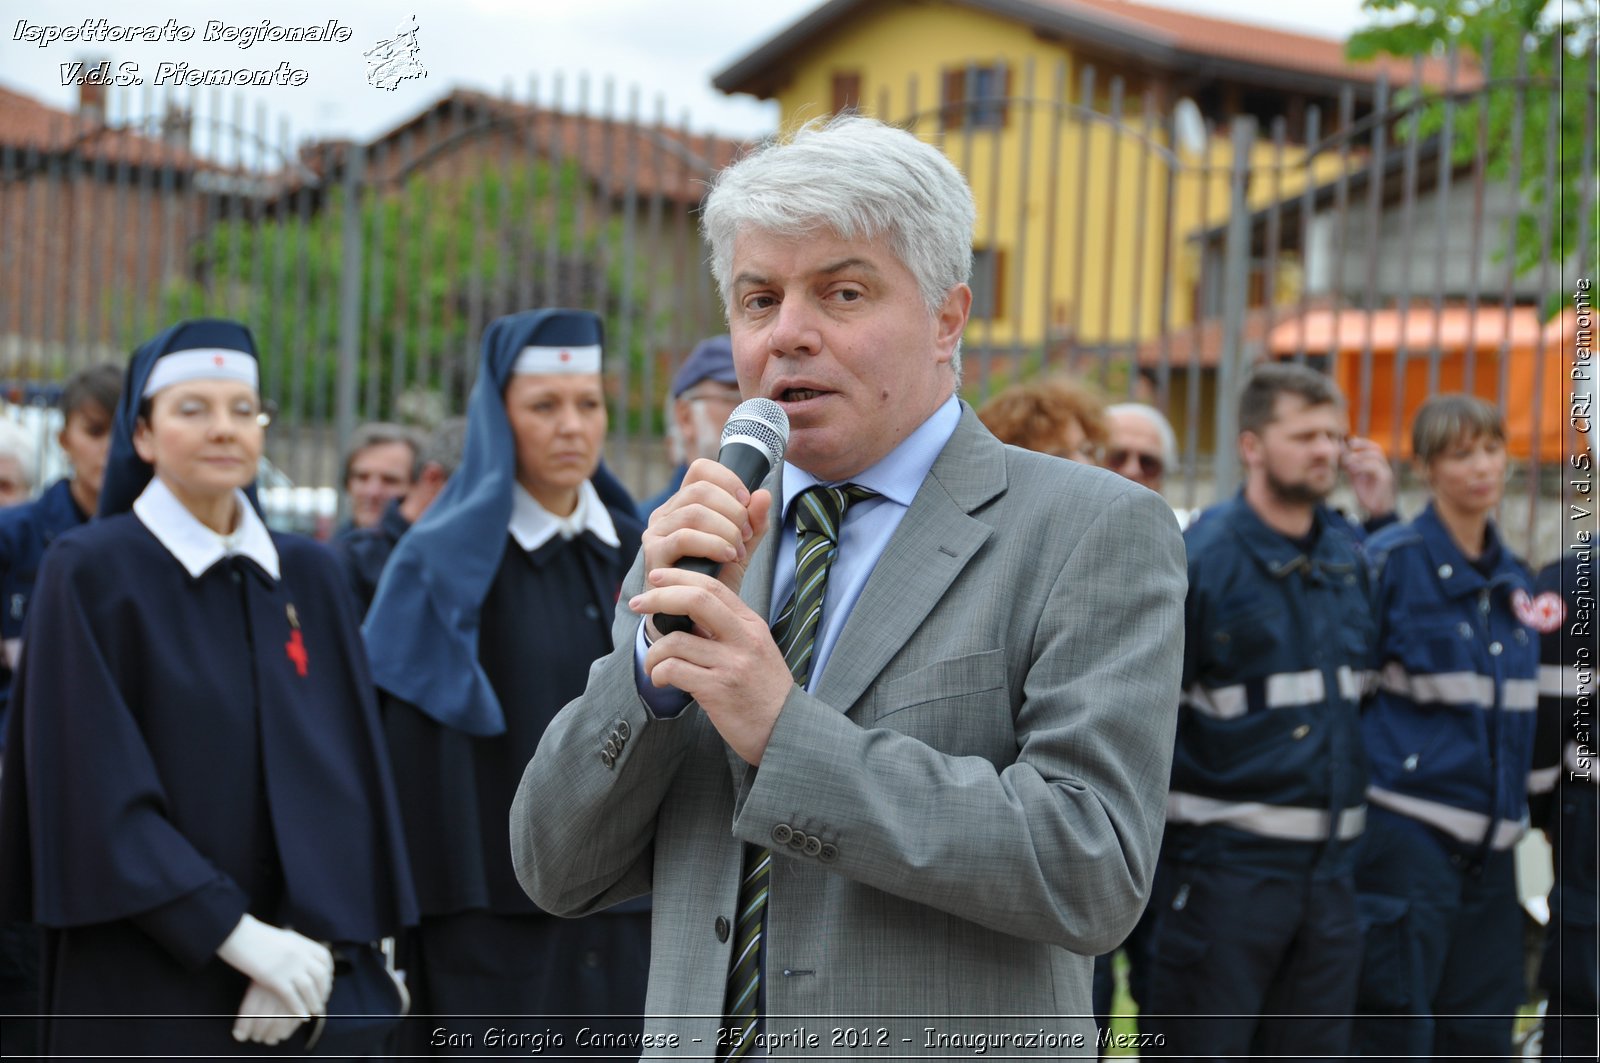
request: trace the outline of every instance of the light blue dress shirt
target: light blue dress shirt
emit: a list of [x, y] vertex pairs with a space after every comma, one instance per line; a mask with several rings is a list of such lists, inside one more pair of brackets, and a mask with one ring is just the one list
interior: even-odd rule
[[[881, 461], [847, 481], [876, 491], [878, 496], [850, 505], [841, 524], [839, 549], [828, 578], [821, 620], [807, 689], [812, 690], [823, 672], [848, 617], [878, 561], [937, 458], [953, 434], [961, 415], [961, 403], [953, 395]], [[769, 624], [778, 617], [793, 592], [797, 536], [793, 504], [806, 489], [818, 484], [835, 487], [786, 462], [782, 477], [784, 518], [774, 566]], [[673, 687], [654, 688], [643, 666], [646, 648], [642, 623], [636, 637], [635, 660], [636, 686], [647, 708], [658, 718], [674, 718], [689, 704], [687, 695]]]

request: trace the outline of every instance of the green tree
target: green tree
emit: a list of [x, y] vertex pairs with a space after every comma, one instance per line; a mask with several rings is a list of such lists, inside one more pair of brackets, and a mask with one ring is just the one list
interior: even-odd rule
[[[363, 242], [357, 394], [366, 417], [397, 418], [396, 401], [404, 393], [433, 393], [447, 409], [462, 410], [475, 375], [482, 328], [494, 316], [534, 305], [588, 306], [603, 314], [611, 341], [630, 335], [629, 365], [636, 371], [645, 358], [644, 339], [650, 327], [648, 300], [624, 298], [626, 260], [620, 215], [591, 208], [585, 221], [576, 204], [590, 190], [574, 163], [557, 167], [540, 163], [482, 170], [464, 179], [413, 178], [398, 190], [374, 190], [362, 197], [360, 222]], [[347, 201], [343, 187], [333, 186], [315, 211], [289, 198], [276, 217], [220, 221], [191, 250], [189, 276], [164, 288], [159, 305], [127, 327], [131, 343], [182, 317], [226, 313], [249, 324], [261, 349], [264, 394], [277, 401], [289, 421], [328, 422], [333, 416], [344, 273], [343, 238]], [[654, 280], [649, 264], [634, 254], [632, 288], [641, 292]]]
[[[1486, 171], [1490, 180], [1516, 180], [1525, 200], [1512, 241], [1518, 271], [1535, 268], [1548, 245], [1552, 262], [1561, 263], [1574, 253], [1592, 255], [1596, 235], [1594, 138], [1597, 0], [1364, 0], [1363, 8], [1376, 22], [1351, 36], [1346, 53], [1357, 61], [1382, 55], [1440, 57], [1453, 47], [1477, 65], [1487, 87], [1469, 93], [1455, 113], [1452, 153], [1457, 164], [1472, 160], [1480, 140], [1480, 108], [1487, 108]], [[1442, 133], [1445, 110], [1441, 99], [1424, 100], [1415, 135], [1426, 138]], [[1553, 175], [1546, 170], [1551, 121], [1556, 125], [1558, 142]], [[1585, 192], [1590, 206], [1584, 248], [1577, 247]], [[1398, 126], [1401, 137], [1413, 135], [1411, 122]], [[1521, 135], [1516, 136], [1516, 115], [1521, 105]]]

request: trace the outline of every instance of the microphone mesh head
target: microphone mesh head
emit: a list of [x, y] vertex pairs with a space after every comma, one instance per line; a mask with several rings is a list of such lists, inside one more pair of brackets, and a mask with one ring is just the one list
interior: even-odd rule
[[764, 398], [754, 398], [740, 403], [732, 412], [722, 433], [721, 442], [725, 444], [734, 437], [757, 443], [767, 451], [771, 464], [775, 466], [782, 462], [789, 434], [789, 423], [786, 413], [777, 402]]

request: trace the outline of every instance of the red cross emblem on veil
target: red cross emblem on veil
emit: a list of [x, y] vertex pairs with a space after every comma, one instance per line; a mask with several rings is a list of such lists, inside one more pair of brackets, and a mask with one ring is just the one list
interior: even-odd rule
[[221, 368], [224, 363], [224, 359], [222, 355], [218, 354], [213, 356], [213, 361], [215, 366]]
[[564, 363], [571, 361], [571, 353], [565, 349], [559, 352], [559, 360]]

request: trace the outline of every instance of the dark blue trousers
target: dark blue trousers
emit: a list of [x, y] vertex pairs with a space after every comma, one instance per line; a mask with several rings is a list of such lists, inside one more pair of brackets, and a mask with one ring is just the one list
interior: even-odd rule
[[1366, 944], [1358, 1000], [1353, 1049], [1360, 1055], [1388, 1057], [1510, 1056], [1515, 1014], [1525, 995], [1521, 911], [1516, 894], [1512, 851], [1458, 851], [1422, 823], [1373, 807], [1358, 855], [1356, 877]]
[[1140, 1033], [1155, 1033], [1165, 1040], [1154, 1052], [1185, 1058], [1232, 1059], [1261, 1056], [1295, 1058], [1340, 1056], [1346, 1054], [1361, 948], [1352, 881], [1347, 877], [1322, 878], [1173, 862], [1167, 869], [1169, 898], [1157, 917], [1153, 933], [1148, 1004], [1140, 1019]]
[[1548, 994], [1543, 1043], [1544, 1058], [1581, 1058], [1591, 1060], [1597, 1058], [1597, 1013], [1600, 1009], [1600, 972], [1596, 972], [1600, 948], [1600, 935], [1597, 931], [1597, 911], [1600, 907], [1600, 892], [1597, 888], [1597, 792], [1595, 786], [1569, 783], [1561, 789], [1559, 817], [1552, 836], [1556, 877], [1550, 896], [1551, 913], [1539, 984]]

